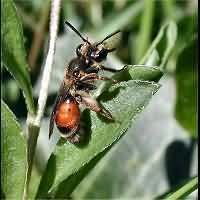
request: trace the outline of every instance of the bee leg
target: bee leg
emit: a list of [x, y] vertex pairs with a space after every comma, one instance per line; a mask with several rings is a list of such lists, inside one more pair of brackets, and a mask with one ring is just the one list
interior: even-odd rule
[[65, 133], [61, 132], [61, 137], [65, 139], [74, 144], [75, 143], [79, 143], [81, 141], [83, 134], [80, 130], [80, 125], [79, 125], [75, 127], [69, 132]]
[[88, 91], [97, 89], [98, 88], [94, 85], [86, 82], [77, 82], [76, 85], [76, 90], [81, 90]]
[[89, 67], [93, 69], [96, 68], [98, 70], [103, 70], [111, 72], [118, 72], [123, 70], [128, 67], [126, 66], [128, 65], [123, 66], [122, 69], [118, 69], [108, 68], [102, 65], [95, 61], [93, 61], [92, 67]]
[[77, 133], [75, 132], [78, 132], [80, 127], [79, 126], [78, 124], [77, 126], [72, 129], [70, 129], [63, 127], [57, 127], [60, 131], [61, 138], [62, 137], [66, 139], [73, 136], [75, 134]]
[[75, 134], [71, 136], [66, 138], [70, 143], [75, 144], [80, 143], [81, 139], [82, 141], [83, 135], [84, 134], [75, 133]]
[[89, 94], [82, 92], [83, 93], [77, 96], [76, 95], [77, 102], [78, 100], [79, 104], [95, 112], [100, 114], [106, 118], [110, 120], [114, 120], [110, 112], [101, 106], [97, 101], [98, 100], [93, 99]]
[[85, 131], [83, 128], [83, 126], [81, 123], [78, 128], [78, 131], [77, 131], [72, 135], [68, 137], [65, 138], [70, 142], [70, 143], [75, 144], [79, 143], [84, 139]]
[[97, 76], [97, 74], [95, 73], [90, 73], [86, 75], [84, 75], [81, 79], [80, 77], [80, 81], [83, 81], [81, 82], [86, 81], [91, 81], [96, 80]]
[[107, 68], [104, 66], [102, 66], [102, 69], [106, 71], [113, 72], [119, 72], [127, 68], [127, 65], [124, 65], [126, 66], [122, 66], [124, 67], [120, 69], [112, 69], [114, 68], [110, 69], [112, 68]]
[[88, 74], [84, 76], [80, 79], [80, 81], [85, 82], [91, 82], [89, 81], [99, 80], [112, 81], [113, 83], [117, 83], [118, 81], [111, 78], [98, 76], [96, 73], [92, 73]]
[[79, 135], [77, 134], [76, 134], [72, 136], [67, 138], [68, 141], [73, 144], [79, 143], [81, 140]]
[[90, 67], [84, 70], [86, 71], [84, 72], [89, 73], [98, 73], [99, 69], [98, 69], [94, 67]]
[[102, 107], [100, 107], [101, 109], [98, 113], [105, 117], [106, 118], [110, 120], [114, 121], [114, 120], [110, 112], [106, 109]]
[[112, 83], [116, 83], [120, 82], [116, 80], [108, 77], [97, 76], [96, 79], [97, 80], [111, 81]]

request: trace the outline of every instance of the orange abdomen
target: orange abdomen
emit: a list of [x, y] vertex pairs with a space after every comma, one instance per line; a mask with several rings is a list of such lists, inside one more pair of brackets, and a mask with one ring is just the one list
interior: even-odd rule
[[67, 100], [59, 104], [56, 110], [55, 117], [55, 121], [57, 126], [59, 127], [71, 129], [77, 126], [80, 122], [80, 110], [78, 104], [74, 101]]

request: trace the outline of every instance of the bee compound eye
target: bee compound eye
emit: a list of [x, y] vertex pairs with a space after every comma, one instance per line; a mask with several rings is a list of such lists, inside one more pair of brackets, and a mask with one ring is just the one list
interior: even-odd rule
[[76, 48], [76, 52], [77, 56], [81, 56], [82, 54], [81, 55], [81, 50], [82, 44], [81, 44]]

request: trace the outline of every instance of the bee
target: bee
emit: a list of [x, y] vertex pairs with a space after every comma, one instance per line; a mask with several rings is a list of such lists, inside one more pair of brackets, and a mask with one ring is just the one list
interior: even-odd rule
[[110, 120], [113, 120], [111, 113], [99, 104], [96, 99], [92, 98], [90, 92], [96, 89], [96, 86], [93, 84], [98, 80], [110, 80], [115, 83], [116, 81], [106, 77], [99, 76], [98, 73], [100, 70], [113, 71], [117, 71], [112, 69], [107, 68], [100, 64], [104, 60], [105, 60], [108, 54], [116, 49], [114, 45], [119, 38], [120, 31], [117, 31], [109, 35], [99, 42], [92, 43], [85, 39], [81, 34], [73, 25], [66, 21], [65, 24], [71, 28], [83, 41], [76, 49], [76, 57], [71, 60], [65, 69], [64, 78], [62, 82], [51, 114], [49, 128], [49, 139], [53, 132], [54, 125], [54, 121], [60, 132], [62, 137], [72, 143], [79, 143], [82, 138], [80, 132], [80, 118], [81, 114], [80, 110], [80, 106], [87, 108], [101, 115]]

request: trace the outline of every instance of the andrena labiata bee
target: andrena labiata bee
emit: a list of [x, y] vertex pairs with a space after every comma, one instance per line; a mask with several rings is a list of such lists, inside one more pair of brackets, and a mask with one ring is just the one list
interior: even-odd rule
[[96, 86], [94, 85], [95, 81], [100, 80], [109, 80], [116, 81], [107, 77], [103, 77], [98, 75], [99, 70], [114, 71], [116, 70], [107, 68], [99, 63], [105, 60], [108, 54], [109, 53], [115, 50], [114, 43], [113, 41], [119, 37], [120, 31], [117, 31], [109, 35], [100, 42], [92, 43], [90, 42], [81, 35], [79, 31], [74, 28], [70, 23], [66, 21], [65, 24], [71, 28], [83, 41], [76, 49], [76, 57], [70, 61], [65, 70], [64, 78], [60, 87], [59, 92], [54, 105], [53, 110], [51, 114], [49, 128], [49, 139], [53, 133], [54, 121], [57, 127], [60, 131], [62, 137], [72, 143], [76, 143], [80, 142], [81, 138], [80, 134], [78, 133], [80, 129], [80, 115], [81, 115], [79, 106], [82, 106], [100, 114], [106, 118], [111, 120], [113, 119], [111, 113], [100, 105], [95, 99], [90, 96], [90, 91], [96, 89]]

